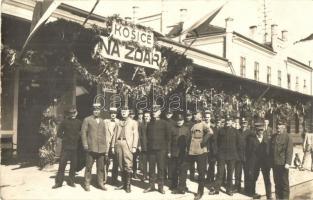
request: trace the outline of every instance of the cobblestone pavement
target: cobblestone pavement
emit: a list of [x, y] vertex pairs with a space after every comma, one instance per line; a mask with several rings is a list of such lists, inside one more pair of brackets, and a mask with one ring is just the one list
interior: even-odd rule
[[[50, 189], [54, 184], [54, 179], [57, 169], [57, 164], [43, 170], [39, 170], [37, 166], [25, 164], [26, 163], [18, 163], [20, 164], [5, 165], [1, 165], [0, 171], [1, 175], [0, 184], [0, 191], [2, 199], [29, 199], [33, 200], [40, 199], [87, 199], [130, 200], [136, 200], [140, 199], [145, 200], [171, 200], [175, 199], [180, 200], [189, 200], [193, 199], [194, 195], [193, 193], [188, 193], [184, 195], [173, 195], [166, 185], [165, 189], [166, 193], [165, 196], [157, 192], [143, 193], [144, 188], [148, 187], [148, 182], [142, 182], [139, 180], [132, 180], [132, 192], [129, 194], [124, 191], [118, 191], [114, 190], [114, 186], [108, 184], [107, 187], [108, 191], [103, 191], [92, 186], [90, 192], [85, 192], [82, 187], [84, 170], [78, 172], [76, 180], [77, 184], [76, 188], [69, 187], [65, 181], [60, 189]], [[290, 185], [297, 185], [308, 181], [313, 180], [313, 173], [309, 171], [299, 171], [295, 169], [290, 169]], [[202, 200], [211, 199], [249, 199], [249, 197], [239, 194], [235, 194], [231, 197], [222, 192], [218, 195], [212, 196], [208, 196], [208, 189], [206, 188]], [[264, 195], [265, 192], [261, 173], [257, 185], [257, 192]], [[197, 191], [197, 183], [188, 180], [187, 185], [190, 191], [195, 192]], [[312, 194], [312, 190], [302, 194], [298, 194], [299, 199], [308, 198], [313, 198]], [[302, 154], [299, 147], [295, 147], [295, 152]], [[92, 173], [95, 174], [95, 165]], [[272, 181], [273, 192], [274, 190], [274, 185]], [[68, 170], [66, 170], [66, 175], [67, 177]], [[96, 178], [94, 174], [93, 181]]]

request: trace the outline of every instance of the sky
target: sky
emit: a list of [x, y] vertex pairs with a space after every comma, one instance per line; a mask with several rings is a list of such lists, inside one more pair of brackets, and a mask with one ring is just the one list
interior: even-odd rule
[[[180, 20], [180, 9], [187, 9], [185, 24], [192, 24], [200, 18], [223, 4], [227, 2], [221, 11], [212, 22], [213, 25], [225, 27], [225, 18], [230, 17], [234, 18], [234, 30], [244, 35], [249, 36], [249, 27], [253, 25], [261, 25], [262, 18], [261, 11], [264, 0], [178, 0], [101, 0], [94, 12], [95, 13], [104, 16], [110, 16], [114, 14], [118, 14], [122, 17], [133, 17], [133, 6], [138, 6], [137, 17], [142, 17], [160, 13], [162, 9], [165, 13], [165, 20], [166, 25], [172, 25], [176, 23]], [[313, 33], [313, 0], [265, 0], [267, 5], [268, 10], [269, 24], [277, 24], [279, 32], [282, 30], [288, 30], [288, 39], [290, 42], [288, 49], [290, 56], [299, 60], [307, 64], [311, 60], [313, 65], [313, 40], [301, 43], [293, 44], [293, 42], [304, 38]], [[65, 0], [65, 3], [82, 9], [87, 11], [91, 10], [96, 0]]]

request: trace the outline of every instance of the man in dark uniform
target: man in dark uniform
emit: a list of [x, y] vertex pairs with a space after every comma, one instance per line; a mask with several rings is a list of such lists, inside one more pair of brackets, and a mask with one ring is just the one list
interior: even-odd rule
[[[170, 164], [170, 158], [168, 157], [167, 156], [165, 162], [165, 166], [164, 175], [165, 179], [169, 179], [170, 180], [172, 179], [172, 175], [173, 171], [172, 166]], [[173, 111], [171, 109], [167, 109], [165, 112], [165, 121], [168, 123], [170, 128], [173, 129], [176, 125], [175, 119], [174, 121], [173, 118]]]
[[[236, 161], [235, 168], [235, 187], [234, 192], [241, 192], [242, 170], [243, 172], [244, 170], [244, 176], [247, 177], [246, 157], [246, 144], [247, 136], [251, 134], [251, 130], [248, 128], [248, 124], [247, 120], [243, 117], [242, 119], [241, 117], [241, 129], [239, 129], [237, 133], [238, 135], [238, 160]], [[247, 188], [247, 180], [245, 177], [244, 184], [244, 188]]]
[[67, 112], [68, 117], [64, 119], [64, 120], [60, 125], [58, 130], [57, 137], [61, 138], [62, 140], [62, 150], [59, 162], [59, 166], [57, 174], [53, 188], [54, 189], [62, 186], [64, 178], [64, 174], [67, 163], [67, 161], [70, 161], [70, 165], [69, 178], [68, 185], [74, 187], [75, 187], [75, 173], [77, 162], [77, 151], [78, 143], [81, 133], [80, 134], [81, 126], [82, 122], [80, 120], [76, 119], [77, 113], [77, 111], [74, 107]]
[[103, 190], [107, 190], [103, 183], [104, 179], [104, 175], [105, 161], [108, 156], [108, 153], [110, 145], [110, 137], [107, 131], [104, 120], [100, 118], [100, 104], [94, 104], [93, 115], [86, 117], [83, 122], [82, 127], [82, 141], [84, 148], [87, 153], [86, 154], [85, 182], [84, 187], [85, 191], [90, 191], [91, 173], [93, 164], [96, 159], [97, 165], [97, 180], [99, 188]]
[[257, 119], [254, 124], [256, 129], [252, 133], [247, 136], [246, 151], [247, 165], [248, 171], [247, 175], [245, 172], [245, 179], [247, 179], [247, 184], [245, 185], [247, 194], [255, 199], [259, 199], [261, 196], [257, 194], [255, 190], [256, 188], [256, 182], [258, 178], [260, 170], [261, 169], [264, 181], [267, 199], [272, 199], [271, 192], [270, 169], [270, 157], [269, 153], [270, 139], [264, 130], [264, 121], [261, 119]]
[[[109, 139], [110, 148], [108, 156], [109, 155], [108, 163], [107, 161], [106, 166], [106, 174], [107, 172], [108, 173], [110, 162], [109, 158], [110, 160], [111, 158], [113, 162], [112, 171], [112, 184], [115, 185], [119, 182], [117, 181], [118, 175], [118, 161], [116, 155], [115, 156], [112, 152], [112, 142], [114, 134], [117, 129], [117, 125], [119, 121], [120, 120], [116, 118], [117, 116], [117, 109], [116, 107], [112, 107], [109, 109], [110, 113], [110, 119], [106, 119], [103, 121], [105, 121], [110, 140]], [[107, 174], [106, 175], [107, 178]]]
[[[191, 130], [191, 129], [194, 124], [194, 122], [192, 120], [192, 112], [189, 110], [187, 110], [186, 113], [184, 125], [188, 127], [189, 130]], [[191, 163], [190, 164], [190, 169], [189, 167], [190, 176], [190, 180], [194, 181], [195, 179], [195, 162]]]
[[147, 140], [149, 167], [149, 181], [150, 187], [145, 190], [144, 193], [154, 191], [155, 189], [155, 168], [157, 165], [158, 185], [158, 190], [161, 194], [165, 194], [164, 187], [163, 189], [164, 183], [164, 178], [165, 160], [168, 153], [170, 142], [171, 144], [170, 137], [171, 133], [171, 129], [168, 123], [164, 120], [160, 119], [161, 110], [159, 104], [152, 107], [153, 113], [153, 120], [147, 124]]
[[197, 193], [194, 199], [197, 200], [201, 199], [203, 195], [205, 182], [205, 178], [207, 161], [208, 155], [207, 156], [208, 148], [209, 138], [213, 135], [213, 130], [202, 121], [202, 112], [196, 109], [194, 116], [195, 123], [192, 127], [190, 133], [187, 137], [187, 151], [186, 164], [184, 164], [184, 169], [182, 175], [181, 174], [182, 179], [179, 183], [179, 187], [181, 191], [187, 187], [184, 184], [186, 183], [187, 171], [191, 163], [195, 161], [197, 163], [197, 167], [199, 175], [198, 180], [198, 188]]
[[177, 117], [177, 120], [176, 125], [173, 129], [172, 135], [171, 135], [170, 156], [170, 166], [171, 164], [173, 170], [171, 187], [173, 190], [173, 194], [177, 190], [178, 182], [179, 175], [181, 174], [182, 167], [186, 154], [186, 138], [190, 131], [187, 127], [183, 125], [184, 123], [184, 118], [180, 113]]
[[139, 143], [140, 153], [142, 164], [142, 172], [143, 174], [142, 181], [147, 180], [147, 124], [150, 122], [151, 118], [150, 113], [146, 111], [143, 115], [143, 122], [139, 123]]
[[217, 136], [218, 163], [217, 166], [218, 166], [217, 177], [213, 187], [211, 187], [209, 194], [212, 195], [219, 194], [219, 189], [220, 189], [225, 171], [225, 165], [227, 168], [227, 178], [226, 193], [231, 196], [233, 195], [232, 186], [232, 178], [236, 160], [238, 160], [238, 156], [237, 149], [238, 149], [237, 142], [237, 132], [232, 126], [232, 117], [228, 115], [227, 117], [226, 115], [226, 126], [220, 129]]
[[289, 199], [290, 192], [289, 185], [289, 169], [292, 161], [293, 149], [293, 142], [291, 136], [287, 133], [286, 128], [286, 122], [279, 118], [277, 120], [277, 134], [273, 135], [271, 142], [270, 149], [270, 154], [272, 161], [273, 170], [273, 174], [275, 186], [275, 194], [277, 199]]

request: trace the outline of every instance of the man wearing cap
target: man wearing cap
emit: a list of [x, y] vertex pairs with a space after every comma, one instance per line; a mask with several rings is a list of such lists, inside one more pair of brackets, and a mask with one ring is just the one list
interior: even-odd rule
[[212, 129], [213, 133], [212, 137], [210, 137], [208, 144], [208, 163], [207, 176], [207, 180], [209, 183], [213, 183], [214, 181], [215, 170], [217, 151], [216, 142], [217, 134], [217, 130], [214, 126], [212, 122], [213, 122], [212, 115], [210, 110], [206, 110], [204, 114], [204, 121], [208, 127], [209, 127]]
[[[109, 158], [113, 160], [112, 173], [112, 184], [115, 185], [117, 184], [118, 172], [118, 161], [116, 155], [115, 156], [112, 152], [112, 143], [113, 137], [117, 129], [117, 126], [119, 122], [119, 119], [117, 119], [117, 108], [115, 107], [110, 107], [109, 111], [110, 113], [110, 119], [106, 119], [104, 120], [106, 124], [108, 135], [109, 133], [109, 143], [110, 147], [109, 152]], [[108, 172], [110, 164], [110, 160], [108, 160], [108, 162], [106, 164], [106, 173], [109, 173]], [[106, 175], [107, 178], [107, 174]]]
[[[242, 118], [241, 119], [241, 129], [239, 129], [237, 133], [239, 135], [237, 136], [238, 142], [238, 160], [236, 161], [235, 168], [235, 187], [234, 192], [241, 192], [242, 170], [244, 173], [245, 177], [247, 177], [246, 154], [246, 146], [247, 136], [251, 134], [251, 131], [249, 127], [248, 129], [248, 122], [244, 117]], [[245, 178], [244, 183], [244, 188], [247, 188], [247, 178]]]
[[[165, 121], [167, 121], [171, 129], [173, 129], [176, 125], [175, 119], [174, 121], [173, 118], [173, 112], [170, 108], [165, 111]], [[165, 179], [172, 179], [172, 175], [173, 171], [172, 166], [170, 164], [170, 158], [167, 157], [165, 161], [165, 167], [166, 165], [164, 173]]]
[[271, 142], [270, 149], [270, 153], [273, 169], [273, 174], [275, 186], [275, 194], [277, 199], [289, 199], [290, 190], [289, 187], [289, 169], [292, 161], [293, 149], [293, 142], [291, 136], [287, 133], [286, 128], [286, 122], [279, 118], [277, 120], [277, 133], [272, 137]]
[[110, 144], [110, 137], [105, 124], [104, 120], [100, 119], [100, 104], [93, 104], [94, 111], [93, 109], [93, 115], [87, 117], [83, 120], [82, 129], [82, 140], [83, 146], [86, 152], [85, 182], [84, 188], [86, 191], [90, 191], [91, 173], [93, 164], [96, 159], [97, 166], [97, 182], [100, 189], [105, 190], [106, 189], [103, 183], [105, 174], [104, 175], [105, 167], [105, 160], [107, 160]]
[[169, 125], [165, 120], [160, 119], [161, 111], [160, 105], [154, 105], [152, 109], [153, 119], [148, 123], [147, 128], [147, 145], [149, 165], [149, 181], [150, 187], [145, 190], [144, 193], [154, 191], [155, 189], [155, 178], [156, 180], [155, 168], [157, 165], [158, 186], [158, 190], [161, 194], [165, 194], [164, 187], [163, 189], [164, 184], [164, 180], [165, 160], [168, 153], [169, 148], [171, 141], [170, 142], [171, 129]]
[[208, 194], [212, 195], [219, 194], [219, 190], [221, 186], [223, 179], [225, 171], [225, 165], [227, 168], [227, 178], [226, 193], [231, 196], [233, 195], [232, 186], [232, 179], [236, 160], [238, 160], [238, 156], [237, 149], [238, 149], [237, 142], [237, 131], [236, 129], [232, 127], [232, 117], [228, 115], [226, 117], [226, 126], [221, 128], [219, 132], [218, 133], [216, 142], [217, 146], [218, 156], [217, 154], [218, 160], [218, 162], [217, 177], [213, 187], [210, 188], [210, 193]]
[[122, 185], [116, 189], [125, 189], [126, 192], [129, 193], [131, 192], [131, 180], [133, 169], [132, 171], [133, 163], [133, 153], [135, 153], [137, 149], [139, 135], [138, 137], [138, 127], [136, 121], [129, 117], [129, 111], [128, 107], [123, 107], [121, 110], [121, 116], [122, 118], [118, 124], [116, 133], [113, 138], [112, 145], [112, 152], [117, 154], [118, 163], [122, 173]]
[[[191, 129], [194, 124], [194, 122], [192, 120], [192, 112], [190, 110], [186, 110], [185, 120], [184, 124], [187, 128], [188, 127], [189, 130], [191, 130]], [[194, 180], [195, 178], [195, 162], [191, 163], [190, 164], [190, 169], [189, 167], [190, 176], [190, 180]]]
[[70, 161], [70, 165], [69, 178], [68, 185], [74, 187], [75, 187], [75, 173], [77, 162], [77, 151], [78, 143], [81, 131], [81, 126], [82, 122], [80, 120], [76, 119], [77, 114], [77, 110], [75, 108], [71, 108], [67, 113], [68, 117], [63, 120], [60, 125], [56, 136], [62, 139], [62, 149], [59, 162], [59, 166], [57, 174], [53, 188], [54, 189], [62, 186], [64, 178], [64, 174], [66, 166], [68, 161]]
[[255, 190], [256, 188], [256, 182], [258, 178], [260, 170], [261, 170], [263, 176], [266, 193], [267, 199], [272, 199], [271, 193], [270, 168], [270, 157], [269, 153], [270, 139], [264, 130], [264, 121], [261, 119], [257, 119], [254, 124], [255, 125], [255, 129], [252, 133], [247, 136], [246, 151], [246, 162], [248, 171], [247, 175], [245, 172], [245, 186], [246, 193], [254, 199], [259, 199], [261, 196], [257, 194]]
[[174, 126], [170, 141], [171, 141], [170, 148], [170, 166], [171, 164], [173, 170], [171, 186], [173, 193], [184, 193], [185, 188], [176, 188], [178, 187], [178, 183], [179, 175], [181, 174], [182, 168], [183, 163], [186, 156], [186, 138], [190, 131], [187, 127], [183, 125], [184, 123], [184, 118], [180, 113], [177, 117], [177, 119], [176, 126]]
[[[206, 167], [207, 163], [208, 154], [208, 145], [210, 137], [213, 135], [213, 130], [202, 121], [202, 112], [198, 110], [196, 110], [194, 114], [194, 119], [195, 123], [192, 127], [190, 133], [187, 137], [187, 156], [186, 160], [189, 164], [190, 163], [195, 161], [197, 163], [197, 167], [199, 175], [198, 180], [198, 188], [197, 193], [194, 199], [197, 200], [201, 199], [203, 195], [205, 182]], [[182, 183], [185, 183], [185, 181], [187, 174], [187, 168], [185, 168], [184, 171], [182, 178]]]
[[150, 113], [147, 111], [144, 112], [143, 122], [139, 123], [139, 141], [140, 153], [142, 164], [142, 170], [143, 176], [142, 181], [147, 180], [147, 143], [147, 126], [151, 119]]

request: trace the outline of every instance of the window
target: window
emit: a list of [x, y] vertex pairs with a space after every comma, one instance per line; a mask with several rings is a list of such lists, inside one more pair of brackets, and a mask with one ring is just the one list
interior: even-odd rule
[[260, 63], [256, 62], [254, 64], [254, 79], [258, 81], [259, 79], [259, 64]]
[[267, 83], [270, 84], [271, 82], [271, 68], [269, 65], [267, 68]]
[[281, 86], [281, 82], [282, 80], [281, 77], [282, 79], [281, 74], [281, 70], [278, 70], [278, 86]]
[[305, 78], [303, 83], [305, 83], [303, 85], [303, 89], [305, 93], [306, 91], [306, 81]]
[[289, 90], [291, 87], [291, 75], [289, 74], [287, 74], [287, 84]]
[[246, 61], [245, 57], [241, 57], [240, 60], [240, 76], [245, 77], [246, 75]]
[[297, 75], [296, 79], [296, 83], [295, 90], [298, 91], [299, 89], [299, 79]]

